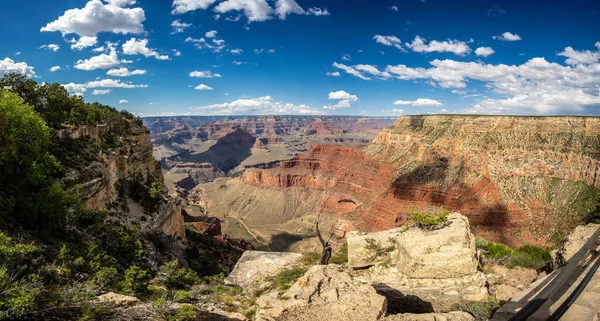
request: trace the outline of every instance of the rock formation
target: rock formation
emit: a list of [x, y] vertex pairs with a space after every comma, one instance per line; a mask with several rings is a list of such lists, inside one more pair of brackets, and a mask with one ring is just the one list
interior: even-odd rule
[[471, 234], [468, 219], [457, 213], [452, 213], [444, 227], [436, 230], [426, 230], [415, 226], [408, 228], [404, 227], [373, 233], [350, 232], [347, 236], [348, 244], [348, 265], [355, 268], [371, 267], [370, 269], [357, 271], [357, 278], [371, 284], [381, 293], [387, 297], [390, 310], [397, 313], [412, 312], [437, 312], [446, 310], [454, 303], [465, 301], [484, 301], [488, 295], [485, 275], [478, 270], [478, 257], [475, 245], [475, 237]]
[[[364, 148], [317, 145], [304, 154], [282, 163], [279, 168], [268, 170], [247, 170], [241, 180], [258, 188], [273, 187], [279, 188], [304, 187], [313, 190], [322, 190], [339, 198], [338, 203], [346, 203], [338, 209], [332, 201], [321, 201], [315, 211], [340, 214], [354, 222], [354, 229], [366, 231], [386, 230], [405, 223], [408, 209], [441, 204], [449, 209], [458, 211], [469, 217], [475, 235], [514, 246], [525, 244], [545, 245], [576, 226], [595, 203], [596, 188], [600, 186], [600, 118], [590, 117], [453, 116], [405, 116], [398, 119], [393, 127], [382, 130], [371, 144]], [[352, 203], [357, 206], [348, 213], [347, 203]]]

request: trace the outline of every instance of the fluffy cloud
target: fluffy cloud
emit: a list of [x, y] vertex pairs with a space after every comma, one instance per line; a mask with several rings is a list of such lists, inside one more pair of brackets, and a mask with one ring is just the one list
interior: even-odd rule
[[77, 34], [82, 37], [87, 36], [93, 37], [102, 32], [110, 32], [118, 34], [139, 34], [144, 32], [143, 23], [145, 20], [145, 14], [143, 9], [139, 8], [123, 8], [122, 6], [112, 5], [115, 3], [121, 4], [134, 2], [135, 1], [119, 0], [109, 1], [113, 4], [105, 4], [99, 0], [90, 0], [83, 9], [72, 9], [68, 10], [56, 20], [41, 28], [41, 32], [51, 32], [60, 31], [63, 35], [68, 34]]
[[110, 89], [95, 89], [97, 90], [93, 90], [92, 95], [105, 95], [113, 91]]
[[216, 104], [191, 108], [190, 112], [194, 114], [207, 115], [273, 115], [277, 114], [281, 115], [298, 114], [312, 115], [325, 114], [325, 112], [307, 105], [299, 105], [274, 101], [272, 97], [267, 96], [249, 99], [239, 99], [232, 102], [220, 104]]
[[117, 69], [112, 69], [107, 72], [107, 75], [113, 76], [124, 77], [135, 75], [142, 75], [146, 74], [146, 70], [134, 70], [130, 71], [128, 68], [124, 67]]
[[127, 100], [121, 100], [120, 99], [119, 104], [125, 104], [130, 102]]
[[393, 46], [401, 50], [404, 50], [401, 46], [401, 40], [395, 36], [389, 36], [375, 35], [373, 38], [376, 42], [387, 46]]
[[[585, 64], [590, 64], [598, 62], [600, 56], [600, 52], [593, 52], [589, 50], [579, 51], [574, 50], [572, 47], [566, 47], [564, 51], [557, 55], [562, 56], [569, 58], [565, 62], [570, 65]], [[597, 43], [598, 46], [600, 43]]]
[[379, 111], [383, 113], [399, 114], [403, 114], [404, 112], [404, 110], [403, 109], [395, 108], [390, 110], [387, 110], [383, 109]]
[[190, 77], [203, 78], [221, 78], [221, 74], [217, 73], [212, 73], [212, 72], [208, 70], [206, 71], [194, 71], [189, 74]]
[[234, 54], [240, 54], [244, 51], [241, 49], [232, 49], [228, 51], [231, 53]]
[[172, 50], [174, 56], [178, 57], [181, 56], [182, 53], [179, 51], [175, 49]]
[[49, 44], [47, 45], [43, 45], [38, 48], [43, 49], [52, 50], [53, 52], [57, 52], [60, 48], [60, 46], [56, 44]]
[[109, 69], [113, 68], [121, 63], [117, 56], [116, 50], [112, 47], [110, 54], [101, 54], [97, 56], [94, 56], [88, 59], [82, 60], [77, 61], [74, 66], [77, 69], [84, 70]]
[[193, 89], [200, 90], [213, 90], [215, 89], [209, 86], [204, 84], [201, 84], [197, 86]]
[[471, 51], [470, 47], [464, 42], [456, 40], [437, 41], [437, 40], [430, 41], [429, 44], [426, 44], [426, 39], [416, 36], [412, 43], [407, 43], [406, 46], [415, 52], [427, 53], [436, 52], [450, 52], [462, 56], [469, 54]]
[[478, 56], [487, 57], [495, 53], [495, 51], [490, 47], [479, 47], [475, 50], [475, 54]]
[[323, 9], [315, 7], [313, 8], [309, 8], [307, 12], [308, 15], [323, 16], [329, 16], [330, 14], [326, 8]]
[[84, 85], [88, 88], [124, 88], [128, 89], [135, 88], [145, 88], [149, 86], [144, 84], [140, 85], [136, 85], [131, 83], [126, 83], [119, 81], [121, 80], [107, 79], [103, 79], [101, 80], [97, 80], [88, 82], [88, 83]]
[[408, 105], [416, 107], [425, 107], [430, 106], [439, 107], [443, 105], [442, 103], [436, 100], [424, 98], [418, 98], [417, 100], [411, 101], [399, 100], [394, 102], [394, 105]]
[[336, 68], [344, 70], [347, 73], [362, 79], [365, 80], [371, 80], [371, 78], [365, 76], [360, 73], [359, 71], [352, 67], [347, 65], [335, 62], [334, 62], [332, 66]]
[[276, 4], [275, 9], [276, 14], [278, 15], [280, 19], [285, 20], [286, 16], [293, 13], [294, 14], [302, 15], [306, 14], [306, 11], [301, 7], [298, 4], [295, 0], [277, 0]]
[[511, 32], [504, 32], [504, 33], [498, 36], [493, 36], [492, 38], [496, 40], [503, 41], [517, 41], [521, 40], [521, 37], [519, 35], [510, 33]]
[[339, 72], [327, 72], [326, 75], [329, 76], [339, 77], [341, 76]]
[[121, 7], [130, 6], [136, 4], [136, 0], [103, 0], [106, 2], [114, 6]]
[[190, 23], [185, 23], [181, 22], [179, 19], [172, 22], [171, 25], [173, 28], [173, 32], [172, 30], [171, 34], [181, 33], [184, 32], [185, 29], [190, 27], [193, 25]]
[[218, 32], [216, 30], [213, 30], [209, 31], [205, 33], [205, 37], [209, 38], [213, 38], [216, 37], [216, 36]]
[[80, 50], [93, 46], [97, 44], [97, 37], [95, 36], [81, 36], [76, 42], [71, 45], [71, 49]]
[[243, 11], [249, 21], [264, 21], [270, 19], [273, 12], [273, 10], [265, 0], [227, 0], [218, 4], [214, 9], [215, 12], [221, 13], [225, 13], [231, 11]]
[[62, 86], [66, 88], [68, 92], [72, 94], [72, 95], [83, 96], [87, 89], [86, 85], [84, 84], [68, 83], [70, 84], [63, 84]]
[[59, 66], [54, 66], [49, 69], [52, 73], [53, 72], [60, 70], [62, 68]]
[[352, 95], [342, 90], [337, 91], [329, 93], [328, 99], [333, 100], [338, 100], [337, 104], [331, 105], [327, 105], [323, 106], [323, 108], [333, 110], [343, 108], [347, 108], [351, 107], [351, 104], [357, 101], [358, 101], [358, 97], [356, 95]]
[[10, 73], [18, 73], [24, 75], [28, 77], [35, 77], [36, 75], [33, 67], [29, 66], [26, 62], [20, 62], [16, 63], [11, 59], [7, 57], [3, 60], [0, 60], [0, 76]]
[[174, 0], [172, 6], [173, 8], [171, 14], [175, 15], [177, 14], [181, 14], [199, 9], [203, 9], [204, 10], [211, 6], [217, 0]]
[[141, 54], [147, 57], [153, 57], [159, 60], [169, 60], [170, 58], [166, 55], [161, 55], [154, 50], [147, 47], [148, 41], [147, 39], [142, 39], [138, 41], [136, 38], [132, 38], [122, 45], [123, 53], [129, 55], [134, 55]]
[[396, 6], [391, 6], [390, 9], [394, 11], [398, 11], [398, 7]]
[[350, 61], [352, 59], [350, 55], [346, 54], [344, 54], [341, 59], [345, 61]]

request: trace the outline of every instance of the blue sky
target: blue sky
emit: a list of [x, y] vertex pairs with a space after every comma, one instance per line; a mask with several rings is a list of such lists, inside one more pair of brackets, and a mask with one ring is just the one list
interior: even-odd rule
[[421, 113], [562, 114], [600, 114], [600, 3], [595, 1], [503, 1], [382, 0], [376, 1], [254, 0], [41, 0], [37, 1], [1, 1], [0, 9], [4, 14], [0, 24], [0, 74], [15, 71], [36, 77], [37, 82], [58, 82], [90, 101], [97, 101], [145, 115], [198, 114], [296, 114], [395, 115]]

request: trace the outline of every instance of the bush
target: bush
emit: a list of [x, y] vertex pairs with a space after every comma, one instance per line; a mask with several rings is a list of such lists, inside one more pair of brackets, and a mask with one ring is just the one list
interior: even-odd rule
[[321, 254], [320, 254], [316, 252], [306, 252], [304, 253], [301, 261], [303, 265], [309, 266], [317, 264], [320, 262]]
[[482, 302], [474, 301], [468, 301], [470, 302], [454, 303], [450, 308], [451, 311], [463, 311], [468, 313], [472, 315], [476, 321], [482, 321], [489, 320], [500, 306], [497, 302], [493, 301], [486, 301]]
[[130, 266], [125, 272], [125, 279], [122, 283], [122, 288], [125, 292], [138, 295], [143, 295], [147, 294], [150, 277], [148, 272], [136, 266]]
[[513, 254], [514, 250], [504, 244], [492, 242], [488, 242], [487, 247], [487, 251], [486, 256], [489, 258], [500, 260], [505, 259], [509, 257]]
[[348, 262], [348, 243], [344, 242], [336, 253], [331, 259], [330, 262], [336, 264], [343, 264]]
[[421, 228], [433, 230], [442, 227], [448, 220], [449, 211], [444, 208], [440, 206], [441, 207], [430, 207], [421, 212], [415, 209], [409, 211], [409, 223], [417, 226]]
[[177, 259], [172, 261], [161, 266], [160, 269], [159, 282], [164, 285], [168, 288], [176, 288], [180, 289], [187, 288], [200, 281], [200, 279], [195, 271], [188, 268], [180, 267]]
[[276, 287], [283, 290], [289, 289], [292, 284], [306, 273], [308, 269], [305, 267], [297, 267], [295, 268], [282, 270], [275, 279], [274, 282]]
[[544, 267], [548, 263], [552, 260], [550, 252], [548, 249], [542, 248], [536, 246], [530, 245], [524, 245], [515, 251], [508, 260], [507, 267], [511, 268], [517, 266], [539, 269]]

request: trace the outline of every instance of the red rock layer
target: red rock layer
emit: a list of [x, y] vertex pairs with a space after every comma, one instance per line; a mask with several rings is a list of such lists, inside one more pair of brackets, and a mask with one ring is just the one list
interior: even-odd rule
[[279, 168], [268, 170], [247, 170], [241, 179], [251, 184], [281, 188], [302, 187], [327, 191], [316, 210], [325, 213], [338, 214], [351, 219], [355, 228], [368, 231], [388, 229], [405, 223], [409, 210], [438, 204], [468, 216], [476, 234], [485, 238], [517, 246], [524, 244], [546, 245], [556, 233], [562, 232], [576, 224], [594, 201], [595, 190], [591, 186], [600, 186], [600, 118], [568, 117], [489, 117], [467, 116], [414, 116], [400, 118], [392, 128], [381, 131], [373, 143], [364, 149], [351, 147], [316, 145], [309, 152], [282, 163]]

